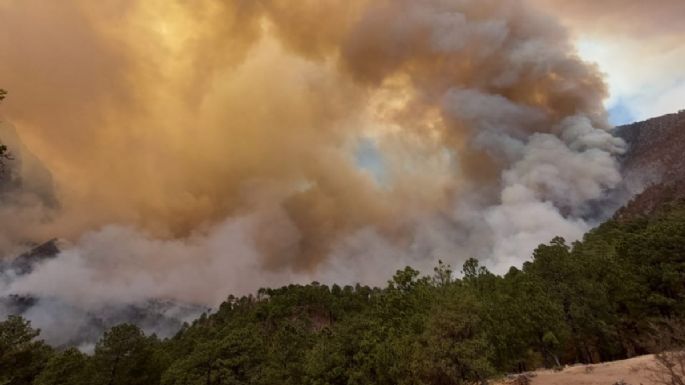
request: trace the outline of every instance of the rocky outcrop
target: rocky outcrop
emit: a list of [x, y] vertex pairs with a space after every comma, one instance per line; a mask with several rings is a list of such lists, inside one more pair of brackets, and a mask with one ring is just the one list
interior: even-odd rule
[[616, 133], [625, 140], [628, 145], [628, 151], [620, 158], [625, 187], [633, 198], [625, 206], [617, 211], [616, 218], [625, 220], [640, 216], [650, 215], [662, 205], [676, 200], [685, 199], [685, 110], [679, 112], [616, 128]]

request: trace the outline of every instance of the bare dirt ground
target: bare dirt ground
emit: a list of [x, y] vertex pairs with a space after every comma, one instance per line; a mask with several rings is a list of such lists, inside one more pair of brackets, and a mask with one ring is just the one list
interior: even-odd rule
[[[655, 385], [660, 384], [654, 380], [654, 376], [649, 369], [654, 367], [655, 360], [653, 355], [646, 355], [625, 360], [589, 365], [581, 365], [566, 367], [562, 371], [544, 370], [537, 371], [530, 374], [530, 385], [612, 385], [616, 384], [627, 385]], [[510, 378], [496, 383], [497, 385], [512, 384], [525, 384], [525, 382], [516, 382], [514, 379]]]

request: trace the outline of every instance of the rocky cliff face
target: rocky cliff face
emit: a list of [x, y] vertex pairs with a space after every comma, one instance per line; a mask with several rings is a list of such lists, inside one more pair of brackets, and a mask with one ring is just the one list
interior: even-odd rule
[[663, 204], [680, 199], [685, 199], [685, 109], [677, 113], [670, 114], [640, 122], [618, 127], [616, 131], [628, 144], [628, 150], [621, 160], [626, 189], [633, 198], [626, 206], [617, 211], [616, 215], [617, 219], [626, 219], [650, 214]]

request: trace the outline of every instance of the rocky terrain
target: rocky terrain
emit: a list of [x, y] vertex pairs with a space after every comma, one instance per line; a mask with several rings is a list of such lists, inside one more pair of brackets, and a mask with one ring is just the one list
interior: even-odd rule
[[615, 132], [628, 143], [628, 150], [621, 159], [622, 171], [624, 178], [624, 187], [631, 200], [627, 205], [617, 211], [616, 217], [625, 219], [637, 216], [648, 215], [664, 203], [685, 198], [685, 120], [685, 109], [677, 113], [670, 114], [640, 122], [618, 127]]

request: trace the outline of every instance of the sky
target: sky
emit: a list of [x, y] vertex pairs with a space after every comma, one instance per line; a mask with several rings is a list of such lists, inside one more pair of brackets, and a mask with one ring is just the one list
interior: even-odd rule
[[613, 124], [624, 124], [678, 111], [685, 108], [685, 29], [685, 1], [675, 0], [642, 1], [630, 0], [605, 0], [601, 1], [585, 0], [564, 1], [560, 0], [533, 0], [559, 18], [570, 29], [580, 54], [584, 59], [596, 63], [604, 74], [610, 93], [605, 103]]

